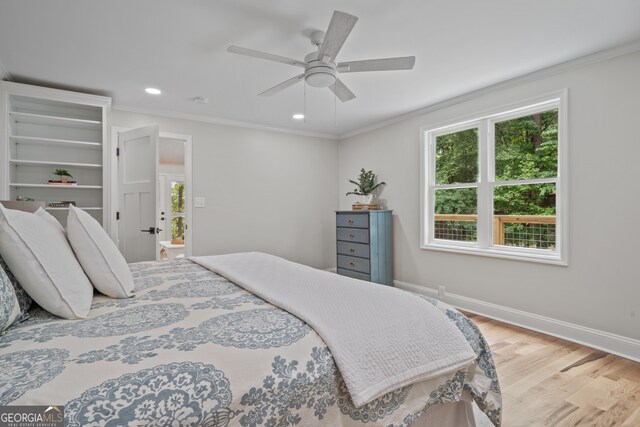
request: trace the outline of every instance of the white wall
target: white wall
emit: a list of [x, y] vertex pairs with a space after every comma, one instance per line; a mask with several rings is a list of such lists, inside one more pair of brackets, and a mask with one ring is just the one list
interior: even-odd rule
[[[373, 170], [388, 183], [381, 196], [394, 211], [395, 279], [431, 288], [444, 284], [447, 292], [634, 339], [640, 339], [640, 184], [638, 172], [640, 168], [640, 52], [542, 77], [497, 90], [467, 101], [340, 141], [339, 150], [339, 192], [341, 208], [348, 209], [354, 200], [343, 195], [352, 188], [346, 179], [355, 177], [362, 167]], [[482, 110], [519, 101], [564, 88], [569, 88], [569, 267], [563, 267], [419, 249], [420, 212], [419, 201], [420, 163], [419, 159], [420, 127], [474, 114]], [[631, 340], [637, 352], [638, 342]]]
[[113, 110], [111, 124], [115, 127], [133, 128], [158, 123], [161, 131], [193, 136], [193, 196], [206, 198], [206, 208], [193, 208], [193, 255], [215, 254], [242, 251], [264, 251], [319, 268], [326, 268], [335, 264], [335, 236], [334, 211], [337, 207], [337, 142], [332, 140], [155, 116]]

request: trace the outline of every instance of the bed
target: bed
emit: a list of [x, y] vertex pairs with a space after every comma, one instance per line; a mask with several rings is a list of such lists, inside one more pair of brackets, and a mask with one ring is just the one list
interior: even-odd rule
[[477, 327], [461, 313], [443, 302], [421, 296], [441, 311], [461, 331], [477, 356], [475, 362], [465, 369], [400, 388], [356, 409], [327, 345], [306, 323], [190, 260], [173, 260], [130, 264], [137, 295], [129, 299], [112, 299], [96, 293], [88, 319], [64, 320], [38, 308], [31, 310], [29, 319], [10, 328], [0, 339], [0, 405], [64, 405], [65, 425], [74, 426], [100, 425], [157, 425], [258, 426], [319, 425], [342, 426], [501, 425], [501, 398], [499, 384], [489, 348]]

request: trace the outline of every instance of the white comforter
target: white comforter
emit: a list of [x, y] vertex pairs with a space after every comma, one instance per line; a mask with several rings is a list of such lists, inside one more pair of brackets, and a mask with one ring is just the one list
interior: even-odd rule
[[471, 364], [477, 356], [461, 332], [443, 313], [428, 302], [410, 293], [386, 286], [374, 286], [369, 283], [322, 271], [263, 253], [240, 253], [226, 255], [190, 258], [195, 262], [235, 283], [258, 296], [298, 317], [314, 328], [327, 344], [344, 379], [355, 406], [359, 407], [387, 393], [407, 385], [453, 372]]

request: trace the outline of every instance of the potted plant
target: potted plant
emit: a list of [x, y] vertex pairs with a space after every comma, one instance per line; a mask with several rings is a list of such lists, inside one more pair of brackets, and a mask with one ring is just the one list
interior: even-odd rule
[[57, 175], [60, 179], [60, 181], [64, 183], [68, 182], [69, 178], [73, 178], [73, 176], [65, 169], [56, 169], [53, 175]]
[[376, 175], [372, 170], [367, 171], [363, 168], [358, 176], [357, 181], [353, 180], [349, 180], [349, 182], [357, 186], [353, 191], [346, 193], [347, 196], [352, 195], [357, 195], [362, 196], [362, 203], [366, 205], [371, 203], [374, 195], [373, 192], [381, 186], [387, 184], [384, 182], [376, 183]]

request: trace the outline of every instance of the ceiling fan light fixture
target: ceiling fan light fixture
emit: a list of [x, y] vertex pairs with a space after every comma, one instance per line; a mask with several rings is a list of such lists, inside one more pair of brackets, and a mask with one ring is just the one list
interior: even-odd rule
[[337, 74], [335, 64], [329, 63], [324, 63], [320, 61], [312, 61], [305, 71], [305, 80], [308, 85], [312, 87], [319, 87], [319, 88], [332, 86], [336, 82]]
[[331, 86], [335, 83], [336, 77], [333, 75], [326, 73], [317, 73], [306, 77], [306, 82], [309, 86], [314, 87], [322, 88]]

